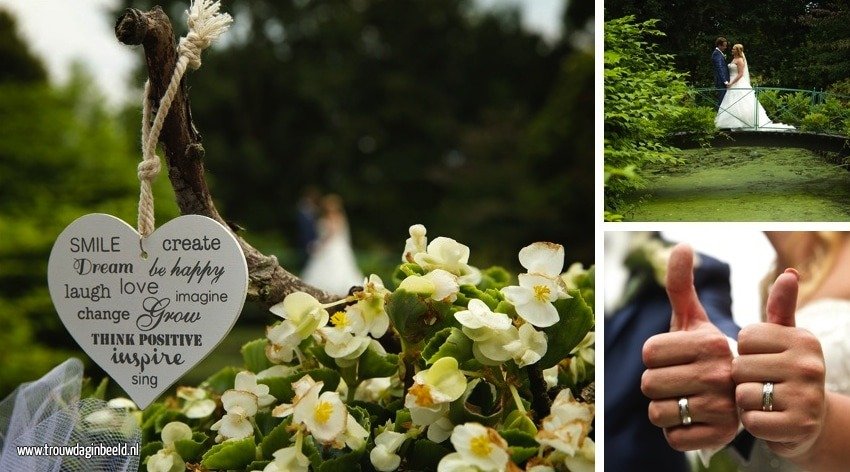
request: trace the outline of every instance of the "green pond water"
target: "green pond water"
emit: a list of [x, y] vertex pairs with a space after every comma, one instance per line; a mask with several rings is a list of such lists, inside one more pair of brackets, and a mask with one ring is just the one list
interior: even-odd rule
[[686, 163], [675, 166], [653, 169], [648, 177], [648, 185], [624, 213], [626, 221], [850, 221], [850, 172], [807, 150], [770, 148], [724, 148], [687, 150], [681, 151]]

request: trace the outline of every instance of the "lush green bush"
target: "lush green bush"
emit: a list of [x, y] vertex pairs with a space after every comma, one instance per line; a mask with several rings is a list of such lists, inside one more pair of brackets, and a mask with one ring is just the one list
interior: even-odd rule
[[605, 146], [604, 157], [605, 210], [607, 219], [617, 219], [617, 209], [622, 205], [625, 195], [642, 186], [641, 170], [651, 164], [673, 164], [679, 161], [673, 154], [675, 148], [667, 144], [670, 134], [680, 129], [680, 119], [689, 121], [696, 126], [689, 131], [702, 131], [714, 128], [707, 125], [708, 112], [691, 110], [687, 104], [688, 88], [685, 82], [686, 75], [672, 70], [673, 56], [657, 53], [657, 45], [649, 41], [665, 34], [656, 28], [658, 21], [654, 20], [639, 23], [631, 16], [606, 21], [604, 33], [604, 90], [605, 94], [604, 127]]
[[825, 132], [829, 130], [830, 126], [830, 121], [828, 116], [822, 113], [809, 113], [803, 118], [800, 126], [803, 131], [816, 132]]
[[782, 108], [777, 117], [771, 116], [772, 120], [800, 127], [803, 119], [808, 113], [812, 106], [812, 95], [806, 92], [797, 92], [782, 95]]

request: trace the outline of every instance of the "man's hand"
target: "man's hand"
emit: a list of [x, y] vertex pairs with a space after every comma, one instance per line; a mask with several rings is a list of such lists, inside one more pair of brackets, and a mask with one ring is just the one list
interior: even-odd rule
[[[806, 454], [820, 434], [826, 412], [825, 379], [825, 365], [820, 343], [809, 331], [794, 327], [798, 285], [798, 275], [790, 269], [778, 277], [769, 295], [766, 307], [767, 323], [758, 323], [740, 330], [738, 348], [740, 355], [733, 363], [732, 374], [736, 384], [736, 402], [741, 411], [741, 421], [746, 429], [756, 437], [766, 440], [770, 448], [779, 455], [793, 459]], [[764, 411], [763, 396], [765, 382], [773, 382], [772, 411]]]
[[[643, 374], [641, 389], [651, 400], [648, 411], [651, 423], [664, 429], [666, 438], [673, 448], [681, 451], [723, 446], [730, 442], [737, 433], [738, 419], [734, 401], [735, 389], [731, 374], [732, 356], [726, 336], [709, 320], [698, 298], [693, 282], [693, 251], [689, 246], [680, 244], [674, 248], [668, 263], [667, 291], [672, 307], [671, 332], [651, 337], [643, 346], [643, 360], [648, 369]], [[687, 398], [693, 423], [686, 426], [681, 424], [678, 404], [679, 398]]]

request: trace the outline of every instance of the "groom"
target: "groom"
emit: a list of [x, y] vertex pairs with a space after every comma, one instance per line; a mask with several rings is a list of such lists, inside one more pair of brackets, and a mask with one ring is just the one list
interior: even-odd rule
[[717, 101], [716, 110], [718, 110], [726, 93], [726, 89], [730, 80], [728, 67], [725, 60], [725, 56], [724, 52], [727, 48], [728, 41], [723, 36], [716, 38], [716, 47], [712, 54], [712, 61], [714, 70], [715, 82], [715, 86], [717, 93]]

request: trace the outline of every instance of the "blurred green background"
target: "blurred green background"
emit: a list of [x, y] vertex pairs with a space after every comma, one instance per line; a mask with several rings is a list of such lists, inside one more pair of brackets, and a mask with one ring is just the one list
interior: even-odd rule
[[[593, 101], [593, 2], [565, 1], [560, 38], [546, 38], [523, 27], [519, 8], [486, 8], [466, 0], [236, 0], [223, 2], [223, 8], [239, 19], [239, 25], [204, 55], [202, 69], [188, 75], [193, 117], [204, 139], [209, 183], [221, 214], [246, 229], [244, 237], [267, 254], [276, 254], [284, 266], [297, 272], [295, 203], [307, 185], [343, 196], [360, 269], [387, 277], [399, 258], [410, 224], [425, 223], [430, 236], [447, 235], [471, 246], [471, 264], [482, 267], [497, 264], [517, 269], [517, 250], [532, 241], [547, 240], [565, 245], [568, 261], [593, 262], [594, 228]], [[0, 399], [22, 382], [37, 378], [70, 355], [82, 356], [55, 314], [47, 291], [46, 268], [49, 251], [58, 233], [74, 219], [90, 212], [109, 212], [134, 225], [138, 195], [140, 104], [109, 108], [82, 66], [75, 69], [66, 84], [51, 83], [42, 61], [23, 40], [10, 13], [0, 10], [0, 215]], [[240, 363], [238, 346], [261, 335], [274, 316], [248, 303], [238, 324], [222, 346], [181, 382], [195, 383], [224, 364]], [[160, 224], [178, 214], [165, 174], [155, 183], [157, 220]], [[185, 2], [161, 2], [180, 36], [185, 34]], [[148, 10], [150, 2], [129, 2], [124, 5]], [[133, 85], [142, 85], [145, 72], [139, 68]], [[87, 360], [92, 376], [103, 375]], [[103, 15], [118, 17], [120, 9]]]

